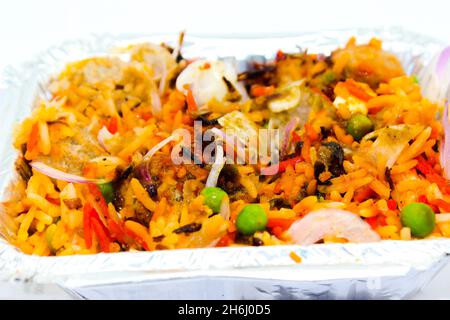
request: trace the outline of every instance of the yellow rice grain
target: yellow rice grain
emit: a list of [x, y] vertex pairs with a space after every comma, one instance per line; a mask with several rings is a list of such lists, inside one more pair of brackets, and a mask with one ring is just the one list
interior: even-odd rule
[[257, 189], [255, 185], [248, 176], [242, 175], [240, 181], [241, 183], [244, 187], [251, 198], [253, 198], [253, 199], [257, 197], [258, 193]]
[[389, 199], [390, 195], [390, 190], [389, 186], [382, 182], [376, 179], [374, 179], [371, 183], [370, 181], [369, 187], [374, 191], [380, 196], [384, 199]]
[[35, 216], [35, 209], [33, 208], [26, 213], [24, 218], [19, 228], [17, 237], [19, 241], [25, 241], [28, 237], [28, 231], [31, 224]]
[[405, 172], [410, 170], [415, 167], [418, 163], [418, 161], [414, 159], [393, 166], [391, 170], [391, 174], [397, 174]]
[[397, 160], [397, 163], [403, 163], [411, 159], [416, 157], [421, 153], [423, 152], [423, 148], [432, 131], [431, 127], [428, 127], [422, 131], [416, 138], [414, 142], [405, 149], [402, 152]]
[[126, 147], [121, 150], [118, 154], [119, 157], [125, 160], [129, 159], [133, 153], [143, 146], [150, 137], [154, 131], [155, 127], [154, 125], [150, 125], [146, 127], [145, 127], [135, 139], [127, 144]]

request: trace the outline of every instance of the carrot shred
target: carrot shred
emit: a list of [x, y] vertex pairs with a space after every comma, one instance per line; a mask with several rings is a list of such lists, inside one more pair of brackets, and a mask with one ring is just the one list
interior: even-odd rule
[[447, 202], [441, 199], [437, 199], [430, 201], [431, 204], [436, 206], [442, 209], [446, 212], [450, 212], [450, 203]]
[[280, 227], [283, 231], [289, 228], [296, 219], [275, 218], [274, 218], [270, 218], [272, 219], [268, 219], [267, 226], [267, 227], [272, 228]]
[[345, 88], [347, 89], [349, 93], [361, 100], [366, 102], [370, 100], [372, 97], [361, 88], [360, 88], [354, 80], [350, 79], [348, 79], [344, 84]]
[[253, 97], [257, 97], [266, 96], [273, 94], [274, 90], [275, 90], [274, 86], [269, 86], [253, 85], [251, 88], [251, 94]]
[[187, 106], [187, 110], [192, 113], [192, 112], [196, 112], [198, 109], [198, 107], [194, 97], [191, 89], [188, 89], [186, 98]]
[[109, 122], [107, 126], [107, 130], [112, 134], [115, 134], [118, 130], [118, 121], [117, 117], [112, 117]]
[[319, 139], [319, 134], [315, 131], [311, 125], [307, 123], [307, 124], [304, 125], [305, 130], [307, 137], [311, 140], [309, 141], [313, 142]]
[[365, 187], [360, 188], [356, 191], [355, 192], [354, 197], [354, 201], [358, 202], [362, 202], [364, 201], [374, 194], [374, 191], [369, 187], [365, 186]]

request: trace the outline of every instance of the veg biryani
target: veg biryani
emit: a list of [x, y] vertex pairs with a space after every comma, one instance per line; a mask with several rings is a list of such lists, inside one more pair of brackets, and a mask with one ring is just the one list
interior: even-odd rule
[[[40, 255], [61, 255], [185, 248], [350, 242], [372, 242], [384, 239], [409, 240], [420, 238], [450, 237], [450, 165], [447, 158], [450, 151], [448, 109], [423, 98], [417, 77], [406, 75], [397, 57], [383, 50], [379, 39], [359, 46], [354, 38], [328, 55], [300, 51], [295, 53], [277, 52], [273, 60], [247, 59], [245, 71], [239, 73], [233, 60], [184, 59], [181, 36], [178, 47], [146, 43], [120, 48], [120, 57], [115, 55], [90, 58], [69, 64], [49, 85], [50, 99], [39, 101], [30, 116], [16, 127], [13, 144], [20, 154], [15, 164], [19, 179], [13, 183], [9, 200], [2, 202], [3, 222], [8, 228], [4, 236], [25, 253]], [[275, 144], [261, 134], [264, 130], [276, 133]], [[265, 143], [272, 153], [270, 158], [261, 155]]]

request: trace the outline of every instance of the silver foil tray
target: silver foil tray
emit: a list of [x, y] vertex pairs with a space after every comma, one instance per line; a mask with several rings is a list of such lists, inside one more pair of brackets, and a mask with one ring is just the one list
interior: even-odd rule
[[[42, 257], [26, 255], [0, 238], [0, 280], [26, 282], [32, 287], [58, 285], [77, 298], [160, 299], [357, 299], [391, 298], [398, 299], [408, 297], [425, 285], [448, 261], [450, 250], [450, 239], [406, 241], [386, 241], [368, 244], [319, 244], [306, 247], [294, 246], [243, 247], [120, 253], [53, 257]], [[113, 54], [111, 48], [137, 42], [176, 43], [177, 35], [104, 35], [66, 42], [51, 48], [26, 64], [7, 68], [0, 76], [0, 106], [3, 118], [0, 139], [1, 156], [0, 169], [0, 187], [6, 199], [9, 182], [15, 177], [13, 166], [17, 153], [12, 147], [12, 126], [28, 115], [36, 98], [47, 96], [46, 86], [50, 77], [62, 69], [66, 63], [91, 56]], [[273, 57], [278, 48], [288, 53], [307, 48], [309, 52], [327, 53], [339, 46], [343, 46], [351, 36], [356, 36], [360, 43], [376, 36], [383, 40], [383, 46], [398, 55], [408, 73], [428, 75], [426, 69], [444, 46], [436, 40], [395, 28], [383, 29], [332, 30], [282, 37], [265, 37], [237, 38], [228, 36], [212, 38], [187, 36], [183, 53], [186, 57], [235, 58], [241, 62], [255, 55]], [[293, 251], [303, 259], [301, 263], [294, 262], [289, 255]], [[0, 212], [0, 230], [5, 227]]]

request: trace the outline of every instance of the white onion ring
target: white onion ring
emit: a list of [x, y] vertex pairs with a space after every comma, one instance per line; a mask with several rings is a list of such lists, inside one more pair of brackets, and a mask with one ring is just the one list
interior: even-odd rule
[[217, 144], [215, 156], [215, 161], [212, 165], [212, 167], [208, 176], [206, 183], [206, 187], [215, 187], [217, 184], [218, 179], [221, 171], [225, 164], [225, 160], [223, 147], [219, 144]]
[[57, 169], [51, 167], [41, 162], [37, 161], [30, 162], [31, 167], [45, 175], [52, 178], [59, 180], [75, 183], [90, 183], [101, 184], [106, 183], [111, 181], [113, 179], [96, 179], [88, 178], [72, 174], [66, 173]]
[[231, 213], [229, 201], [229, 198], [226, 194], [225, 196], [222, 200], [219, 213], [225, 220], [229, 220], [231, 215]]
[[298, 124], [300, 121], [301, 120], [297, 117], [294, 117], [289, 121], [285, 127], [283, 139], [281, 147], [281, 155], [285, 155], [286, 152], [288, 148], [292, 132]]
[[175, 141], [179, 139], [180, 137], [181, 136], [175, 133], [174, 133], [160, 142], [154, 146], [144, 155], [143, 160], [147, 160], [151, 158], [156, 152], [162, 148], [167, 144], [173, 141]]
[[151, 104], [152, 112], [153, 115], [157, 115], [161, 113], [162, 107], [162, 105], [160, 97], [157, 90], [156, 89], [152, 89], [150, 93]]
[[449, 46], [442, 50], [442, 51], [440, 55], [436, 64], [436, 72], [439, 78], [442, 78], [444, 72], [447, 67], [450, 60], [450, 46]]
[[448, 110], [448, 101], [446, 101], [444, 110], [442, 118], [442, 122], [444, 130], [444, 140], [441, 142], [440, 147], [440, 161], [444, 172], [444, 176], [448, 179], [450, 179], [450, 158], [449, 160], [450, 154], [450, 122]]

